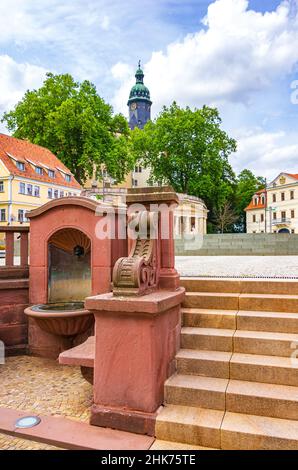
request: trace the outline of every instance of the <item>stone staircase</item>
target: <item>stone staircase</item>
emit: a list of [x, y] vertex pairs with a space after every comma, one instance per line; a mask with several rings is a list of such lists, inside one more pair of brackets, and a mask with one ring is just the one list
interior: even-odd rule
[[165, 406], [158, 416], [156, 426], [156, 438], [165, 441], [174, 441], [197, 446], [221, 449], [298, 449], [298, 359], [293, 360], [292, 356], [298, 348], [298, 283], [294, 281], [247, 281], [190, 279], [181, 281], [188, 291], [183, 307], [183, 325], [181, 337], [181, 349], [176, 356], [177, 372], [165, 383]]

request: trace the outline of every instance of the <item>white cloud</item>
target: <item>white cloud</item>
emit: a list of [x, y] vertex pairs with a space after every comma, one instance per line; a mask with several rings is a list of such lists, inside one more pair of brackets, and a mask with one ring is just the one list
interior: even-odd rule
[[[2, 116], [3, 112], [10, 110], [22, 97], [27, 90], [28, 89], [36, 88], [40, 86], [45, 78], [46, 70], [43, 68], [27, 63], [18, 63], [7, 55], [0, 55], [0, 68], [1, 72], [0, 77], [0, 116]], [[3, 132], [7, 132], [3, 124], [0, 124]]]
[[[165, 51], [153, 52], [150, 60], [144, 66], [146, 83], [150, 89], [154, 102], [154, 109], [159, 110], [163, 104], [168, 104], [175, 99], [182, 105], [200, 106], [205, 103], [219, 106], [227, 102], [240, 102], [249, 104], [255, 92], [266, 89], [275, 79], [279, 79], [290, 72], [298, 60], [298, 14], [291, 8], [292, 0], [284, 0], [275, 11], [262, 14], [248, 9], [248, 0], [218, 0], [209, 5], [208, 12], [198, 33], [187, 35], [182, 41], [169, 44]], [[117, 110], [125, 111], [126, 98], [133, 80], [129, 79], [121, 83], [114, 97], [114, 105]]]
[[240, 131], [236, 136], [238, 143], [238, 152], [231, 158], [231, 162], [235, 170], [239, 172], [244, 168], [251, 169], [255, 174], [266, 177], [269, 181], [274, 178], [282, 171], [293, 173], [297, 173], [297, 160], [298, 150], [297, 135], [282, 131], [272, 132], [267, 132], [261, 128], [245, 130]]
[[110, 26], [110, 19], [108, 15], [104, 15], [100, 23], [102, 29], [104, 30], [108, 30]]

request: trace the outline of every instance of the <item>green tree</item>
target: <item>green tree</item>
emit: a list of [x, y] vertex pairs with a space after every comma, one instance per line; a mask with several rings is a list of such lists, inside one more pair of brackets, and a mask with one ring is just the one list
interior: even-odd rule
[[94, 85], [88, 81], [78, 83], [69, 75], [55, 75], [48, 73], [42, 87], [37, 90], [27, 91], [23, 98], [12, 111], [5, 113], [2, 120], [15, 137], [29, 140], [33, 143], [49, 148], [72, 172], [78, 181], [82, 183], [96, 172], [96, 176], [100, 179], [101, 175], [101, 166], [104, 165], [109, 175], [117, 181], [122, 181], [127, 173], [132, 169], [134, 162], [128, 148], [129, 127], [123, 115], [113, 115], [112, 109], [98, 94]]
[[225, 203], [233, 194], [235, 182], [235, 175], [228, 161], [229, 155], [236, 150], [236, 142], [221, 129], [221, 119], [217, 109], [205, 106], [201, 109], [180, 108], [175, 102], [169, 107], [165, 107], [155, 120], [147, 123], [144, 130], [135, 129], [131, 134], [132, 153], [151, 169], [151, 181], [165, 184], [169, 184], [178, 192], [198, 196], [204, 199], [211, 214]]
[[238, 225], [240, 230], [246, 232], [246, 216], [245, 209], [249, 204], [255, 192], [265, 187], [266, 183], [265, 178], [259, 176], [255, 176], [250, 170], [245, 169], [238, 175], [234, 199], [234, 203], [235, 211], [238, 216]]

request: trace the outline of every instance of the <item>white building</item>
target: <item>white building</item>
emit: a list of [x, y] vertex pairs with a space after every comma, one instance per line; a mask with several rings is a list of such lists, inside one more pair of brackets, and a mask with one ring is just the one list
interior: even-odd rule
[[266, 189], [261, 190], [254, 195], [250, 204], [246, 209], [247, 233], [298, 233], [298, 174], [281, 173], [268, 185]]

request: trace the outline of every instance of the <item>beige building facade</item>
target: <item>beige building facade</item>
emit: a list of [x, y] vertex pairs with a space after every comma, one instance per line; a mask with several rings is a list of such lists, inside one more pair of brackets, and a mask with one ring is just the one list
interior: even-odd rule
[[280, 173], [266, 188], [254, 194], [251, 202], [246, 209], [247, 233], [298, 233], [298, 174]]

